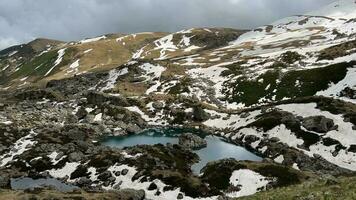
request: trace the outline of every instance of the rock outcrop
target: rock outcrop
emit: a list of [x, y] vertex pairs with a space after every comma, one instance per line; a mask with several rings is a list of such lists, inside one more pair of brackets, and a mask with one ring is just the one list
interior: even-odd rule
[[207, 146], [207, 142], [202, 138], [198, 136], [191, 133], [185, 133], [179, 136], [179, 144], [184, 147], [194, 150], [198, 150], [206, 147]]
[[319, 133], [326, 133], [334, 129], [334, 123], [332, 119], [329, 119], [323, 116], [311, 116], [313, 117], [308, 117], [303, 119], [302, 122], [302, 126], [307, 129], [307, 130], [312, 131]]

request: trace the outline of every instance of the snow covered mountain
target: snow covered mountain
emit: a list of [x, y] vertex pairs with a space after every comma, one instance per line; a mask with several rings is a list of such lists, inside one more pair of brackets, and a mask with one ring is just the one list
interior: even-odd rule
[[[275, 181], [275, 187], [285, 186], [282, 177], [291, 173], [297, 181], [288, 184], [304, 181], [306, 170], [317, 176], [321, 174], [348, 175], [356, 172], [356, 0], [340, 0], [318, 10], [302, 15], [288, 17], [250, 31], [221, 28], [194, 28], [173, 33], [163, 33], [111, 34], [74, 42], [63, 42], [44, 39], [39, 39], [27, 44], [8, 48], [0, 52], [0, 99], [5, 103], [0, 105], [0, 125], [1, 149], [0, 166], [25, 175], [29, 169], [39, 173], [45, 171], [55, 178], [68, 176], [67, 181], [81, 185], [94, 185], [100, 188], [113, 189], [119, 182], [129, 188], [144, 189], [154, 182], [160, 191], [146, 189], [146, 194], [158, 199], [182, 197], [188, 199], [195, 197], [215, 198], [223, 193], [233, 197], [244, 196], [232, 189], [241, 184], [240, 190], [251, 192], [247, 188], [253, 188], [253, 192]], [[220, 136], [233, 143], [243, 146], [266, 159], [262, 164], [237, 164], [233, 161], [225, 161], [207, 166], [206, 170], [210, 173], [197, 177], [180, 165], [182, 155], [169, 147], [158, 147], [166, 157], [159, 161], [152, 159], [152, 165], [170, 162], [170, 155], [180, 155], [171, 162], [177, 162], [178, 169], [168, 169], [161, 175], [151, 166], [143, 166], [141, 155], [155, 156], [157, 149], [141, 148], [118, 152], [106, 149], [92, 150], [99, 147], [92, 143], [103, 135], [123, 135], [139, 132], [144, 129], [168, 126], [198, 128], [208, 133]], [[71, 129], [76, 130], [85, 144], [65, 146], [67, 142], [78, 139]], [[222, 181], [225, 187], [215, 189], [211, 181], [225, 176], [231, 179]], [[125, 168], [130, 170], [127, 176], [120, 176], [114, 173]], [[286, 167], [285, 174], [279, 174], [280, 166]], [[138, 175], [152, 177], [135, 181]], [[75, 153], [71, 156], [58, 156], [59, 150], [64, 155]], [[232, 180], [238, 176], [247, 182]], [[100, 178], [111, 175], [110, 181]], [[212, 173], [225, 170], [228, 174]], [[245, 177], [246, 173], [251, 174], [252, 180]], [[82, 145], [89, 147], [90, 151], [82, 149]], [[257, 183], [251, 187], [251, 182], [258, 179]], [[113, 162], [105, 156], [111, 155]], [[181, 151], [188, 157], [189, 152]], [[265, 162], [269, 169], [264, 169]], [[87, 184], [81, 178], [86, 178]]]

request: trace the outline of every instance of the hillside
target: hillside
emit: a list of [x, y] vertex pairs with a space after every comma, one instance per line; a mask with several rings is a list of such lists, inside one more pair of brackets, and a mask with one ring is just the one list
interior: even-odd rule
[[[37, 177], [55, 178], [79, 187], [83, 190], [99, 192], [106, 190], [130, 189], [143, 190], [148, 199], [216, 199], [220, 196], [232, 198], [251, 195], [262, 190], [271, 190], [251, 198], [263, 198], [277, 191], [293, 190], [300, 187], [307, 192], [304, 185], [327, 176], [350, 176], [352, 180], [356, 169], [356, 2], [352, 0], [341, 0], [315, 11], [301, 15], [288, 17], [252, 30], [238, 30], [227, 28], [194, 28], [173, 33], [150, 32], [133, 34], [111, 34], [70, 42], [64, 42], [46, 39], [37, 39], [27, 44], [11, 47], [0, 52], [0, 178], [0, 187], [9, 189], [10, 179], [20, 177]], [[177, 128], [200, 131], [220, 137], [232, 144], [238, 145], [263, 158], [262, 162], [240, 161], [226, 159], [209, 163], [198, 176], [192, 172], [191, 166], [199, 160], [196, 154], [178, 145], [148, 145], [119, 148], [108, 148], [97, 142], [108, 136], [130, 136], [152, 128], [156, 129]], [[317, 184], [312, 190], [321, 191], [330, 190]], [[341, 183], [348, 182], [340, 178]]]

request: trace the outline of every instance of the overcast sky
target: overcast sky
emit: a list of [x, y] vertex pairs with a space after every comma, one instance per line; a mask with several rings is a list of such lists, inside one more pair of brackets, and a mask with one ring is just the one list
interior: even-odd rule
[[330, 3], [336, 0], [0, 0], [0, 49], [16, 44], [28, 42], [34, 38], [43, 37], [68, 41], [110, 33], [120, 32], [127, 33], [149, 31], [162, 31], [171, 32], [186, 28], [195, 27], [227, 27], [247, 29], [270, 23], [280, 18], [287, 16], [304, 13], [313, 10]]

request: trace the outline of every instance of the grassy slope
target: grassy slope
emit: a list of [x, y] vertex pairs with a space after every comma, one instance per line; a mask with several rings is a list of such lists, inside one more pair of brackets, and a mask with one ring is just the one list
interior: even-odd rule
[[[239, 79], [229, 87], [233, 87], [235, 92], [232, 95], [232, 101], [245, 103], [247, 106], [255, 104], [263, 97], [272, 101], [274, 95], [276, 100], [281, 100], [285, 97], [289, 98], [293, 98], [313, 95], [317, 92], [328, 88], [329, 83], [336, 83], [343, 79], [347, 72], [348, 63], [341, 63], [339, 64], [331, 65], [327, 67], [305, 70], [290, 71], [286, 73], [283, 73], [278, 70], [273, 70], [261, 75], [261, 76], [254, 81], [249, 81], [242, 78]], [[258, 82], [259, 79], [263, 79], [263, 82]], [[300, 85], [295, 84], [299, 80]], [[276, 83], [278, 79], [281, 83]]]
[[93, 200], [120, 199], [125, 200], [130, 199], [119, 195], [117, 193], [113, 192], [94, 193], [94, 192], [89, 193], [82, 191], [77, 191], [70, 193], [63, 193], [53, 190], [36, 190], [32, 192], [19, 191], [9, 190], [0, 190], [0, 199], [14, 200], [21, 199], [21, 200], [26, 199], [48, 200], [49, 199], [68, 199], [77, 200], [75, 199], [82, 200]]
[[349, 178], [342, 178], [336, 179], [336, 183], [332, 180], [315, 180], [298, 185], [281, 188], [276, 189], [264, 192], [258, 193], [252, 196], [241, 198], [238, 199], [249, 200], [287, 200], [302, 199], [325, 200], [334, 200], [338, 199], [343, 200], [347, 200], [356, 199], [356, 177]]

